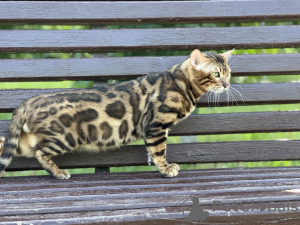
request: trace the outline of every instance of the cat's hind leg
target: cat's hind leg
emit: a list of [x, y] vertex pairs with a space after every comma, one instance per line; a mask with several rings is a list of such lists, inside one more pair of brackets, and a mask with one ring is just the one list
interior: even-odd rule
[[52, 161], [51, 156], [52, 155], [45, 155], [43, 151], [39, 150], [35, 150], [34, 152], [35, 156], [45, 170], [51, 175], [58, 179], [69, 179], [71, 176], [67, 170], [60, 170], [56, 164]]

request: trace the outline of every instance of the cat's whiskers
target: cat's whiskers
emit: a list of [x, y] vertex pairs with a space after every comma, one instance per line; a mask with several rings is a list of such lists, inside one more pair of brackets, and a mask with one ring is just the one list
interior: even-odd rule
[[238, 59], [234, 59], [232, 62], [231, 61], [229, 65], [228, 63], [229, 67], [232, 67], [233, 63]]
[[213, 92], [213, 107], [217, 107], [217, 93], [214, 89]]
[[212, 88], [211, 90], [207, 92], [208, 97], [207, 95], [208, 106], [210, 107], [210, 103], [212, 103], [212, 107], [219, 107], [220, 103], [219, 105], [220, 101], [220, 97], [221, 93], [219, 93], [216, 89]]
[[217, 105], [219, 108], [220, 97], [220, 93], [217, 93]]
[[236, 102], [237, 106], [239, 106], [237, 99], [235, 97], [234, 93], [230, 90], [229, 90], [232, 96], [234, 101]]
[[232, 90], [233, 90], [239, 94], [242, 99], [244, 106], [245, 104], [244, 98], [249, 100], [251, 100], [241, 94], [239, 91], [232, 87], [231, 86]]
[[230, 89], [227, 89], [226, 92], [227, 97], [228, 107], [230, 106], [230, 93], [227, 91]]
[[210, 100], [212, 93], [211, 89], [210, 91], [207, 92], [207, 96], [208, 95], [207, 97], [208, 105], [210, 108]]

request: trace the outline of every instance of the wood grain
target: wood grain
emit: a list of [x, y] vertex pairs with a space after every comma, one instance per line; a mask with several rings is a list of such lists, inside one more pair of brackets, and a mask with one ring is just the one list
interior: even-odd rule
[[[113, 224], [117, 222], [121, 225], [142, 224], [178, 225], [192, 223], [187, 220], [187, 215], [192, 209], [192, 197], [198, 197], [204, 210], [209, 212], [209, 216], [203, 224], [266, 224], [274, 223], [287, 224], [300, 224], [299, 214], [300, 200], [299, 194], [300, 171], [298, 167], [275, 168], [243, 168], [185, 171], [180, 171], [179, 176], [172, 179], [164, 179], [156, 172], [86, 174], [72, 175], [70, 180], [60, 181], [49, 176], [0, 178], [0, 224]], [[93, 2], [81, 1], [69, 2], [31, 1], [0, 1], [0, 25], [54, 24], [107, 25], [112, 24], [123, 25], [192, 23], [194, 24], [223, 22], [238, 23], [247, 22], [298, 21], [300, 13], [300, 0], [248, 0], [244, 1], [145, 1]], [[160, 29], [70, 30], [0, 30], [0, 53], [13, 53], [84, 52], [95, 53], [99, 52], [177, 50], [192, 50], [197, 47], [201, 50], [268, 48], [294, 48], [300, 46], [300, 26], [276, 26]], [[0, 60], [0, 82], [31, 81], [84, 80], [131, 79], [153, 72], [163, 71], [186, 58], [178, 57], [149, 57], [66, 59]], [[300, 140], [284, 140], [280, 141], [257, 141], [168, 144], [167, 161], [183, 164], [226, 162], [299, 160], [300, 156], [299, 148]], [[225, 134], [258, 132], [291, 132], [300, 130], [299, 112], [269, 112], [199, 115], [193, 115], [171, 129], [171, 135]], [[252, 84], [232, 85], [235, 99], [222, 95], [217, 105], [230, 105], [287, 104], [300, 102], [300, 83], [279, 83], [265, 84]], [[105, 167], [122, 166], [147, 165], [147, 153], [144, 145], [128, 145], [119, 149], [101, 153], [75, 152], [53, 158], [61, 168]], [[242, 76], [287, 75], [300, 73], [300, 54], [277, 54], [275, 55], [240, 55], [232, 57], [232, 76]], [[38, 94], [51, 93], [60, 89], [46, 90], [0, 90], [0, 112], [11, 112], [22, 101]], [[250, 202], [255, 209], [234, 211], [214, 210], [212, 200], [220, 200], [224, 203]], [[19, 158], [15, 157], [8, 169], [10, 171], [42, 169], [36, 159]], [[198, 107], [214, 106], [209, 96], [204, 96], [197, 103]], [[0, 120], [0, 135], [5, 135], [9, 122]], [[260, 210], [261, 202], [266, 203], [271, 202], [275, 210], [266, 209]], [[290, 204], [297, 206], [297, 212], [290, 211]], [[234, 89], [238, 90], [245, 97], [241, 97]]]
[[[186, 59], [187, 56], [175, 56], [171, 57], [122, 57], [88, 58], [83, 58], [77, 59], [73, 58], [67, 59], [32, 59], [18, 60], [4, 59], [0, 60], [0, 81], [44, 81], [73, 80], [92, 80], [115, 79], [130, 79], [153, 72], [157, 72], [164, 71]], [[243, 76], [254, 75], [259, 76], [263, 75], [290, 74], [300, 74], [300, 53], [294, 54], [272, 54], [252, 55], [233, 55], [230, 59], [229, 63], [232, 68], [232, 76]]]
[[271, 21], [286, 20], [284, 21], [298, 20], [300, 11], [299, 12], [300, 5], [297, 0], [288, 0], [262, 1], [256, 0], [254, 1], [189, 1], [175, 2], [166, 1], [144, 2], [62, 2], [0, 2], [0, 24], [75, 24], [99, 24], [103, 25], [108, 24], [122, 24], [127, 23], [131, 24], [160, 23], [200, 23], [207, 22], [211, 23], [220, 22], [236, 22]]
[[[241, 113], [219, 114], [195, 115], [191, 115], [187, 118], [171, 128], [170, 134], [171, 136], [194, 135], [222, 134], [245, 133], [252, 133], [275, 132], [289, 132], [300, 131], [300, 112], [296, 111], [289, 111], [287, 112], [261, 112]], [[9, 121], [0, 121], [0, 136], [6, 136], [6, 130], [8, 129]]]
[[[219, 97], [219, 101], [216, 103], [213, 102], [213, 97], [206, 94], [198, 101], [197, 106], [200, 107], [226, 106], [247, 105], [275, 104], [283, 104], [300, 103], [300, 97], [299, 95], [300, 91], [300, 86], [298, 82], [291, 83], [261, 83], [241, 84], [239, 85], [233, 84], [232, 87], [241, 93], [239, 94], [231, 88], [235, 98], [231, 97], [228, 100], [228, 96], [226, 93], [222, 93]], [[20, 89], [12, 89], [10, 90], [0, 90], [0, 112], [12, 112], [22, 101], [26, 100], [31, 97], [41, 94], [50, 93], [60, 91], [75, 90], [73, 89], [28, 89], [24, 90]]]
[[190, 28], [148, 29], [132, 29], [110, 30], [12, 30], [0, 30], [0, 52], [76, 52], [99, 52], [134, 51], [157, 50], [191, 50], [198, 48], [204, 50], [211, 49], [215, 50], [219, 49], [248, 48], [275, 48], [300, 47], [299, 35], [300, 31], [300, 26], [259, 26], [255, 27], [228, 27], [206, 28], [202, 27], [198, 28]]
[[[203, 224], [221, 224], [227, 223], [244, 224], [245, 219], [249, 221], [277, 221], [284, 218], [287, 224], [295, 224], [300, 212], [293, 212], [285, 204], [292, 204], [298, 208], [300, 201], [299, 196], [285, 190], [298, 189], [300, 169], [296, 167], [286, 167], [284, 168], [249, 168], [217, 169], [181, 171], [178, 177], [170, 179], [161, 178], [157, 172], [122, 173], [110, 173], [73, 175], [70, 180], [62, 181], [54, 179], [48, 176], [32, 177], [4, 178], [0, 180], [0, 203], [2, 207], [0, 218], [2, 223], [13, 224], [24, 220], [31, 224], [48, 224], [85, 223], [110, 224], [117, 220], [121, 224], [149, 224], [149, 219], [156, 224], [188, 224], [187, 216], [192, 209], [192, 197], [199, 198], [201, 207], [209, 212], [209, 216]], [[251, 207], [251, 210], [238, 211], [230, 210], [230, 217], [224, 209], [214, 209], [213, 201], [221, 201], [222, 204], [241, 203], [246, 207]], [[268, 207], [281, 207], [286, 206], [285, 211], [268, 210]], [[260, 210], [262, 206], [268, 202], [273, 203]]]
[[[300, 158], [300, 154], [298, 148], [300, 141], [292, 140], [294, 141], [266, 141], [232, 142], [198, 143], [172, 144], [168, 144], [167, 159], [169, 162], [184, 163], [184, 164], [197, 163], [234, 162], [253, 161], [270, 161], [293, 160], [297, 160]], [[133, 145], [126, 145], [120, 149], [107, 152], [96, 153], [82, 152], [74, 152], [65, 155], [54, 157], [54, 161], [62, 168], [74, 168], [97, 167], [126, 166], [147, 165], [147, 154], [145, 146]], [[17, 171], [18, 170], [42, 169], [40, 165], [35, 158], [29, 158], [15, 157], [7, 170]]]

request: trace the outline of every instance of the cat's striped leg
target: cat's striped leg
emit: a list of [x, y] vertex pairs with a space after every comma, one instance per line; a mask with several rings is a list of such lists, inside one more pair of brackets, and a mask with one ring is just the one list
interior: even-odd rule
[[51, 155], [45, 155], [43, 151], [39, 150], [35, 150], [37, 151], [34, 151], [35, 156], [45, 170], [51, 175], [58, 179], [69, 179], [71, 176], [67, 170], [60, 170], [57, 166], [51, 159]]
[[[3, 150], [5, 139], [2, 135], [0, 138], [0, 157], [1, 155]], [[5, 177], [6, 175], [4, 170], [0, 172], [0, 177]], [[4, 164], [6, 164], [5, 162]]]
[[156, 132], [152, 134], [148, 133], [146, 140], [145, 138], [145, 143], [148, 151], [151, 157], [153, 162], [157, 167], [162, 176], [170, 178], [170, 177], [174, 177], [178, 175], [178, 172], [180, 168], [177, 164], [173, 163], [169, 164], [166, 160], [166, 151], [167, 143], [166, 145], [167, 136], [167, 132], [166, 130], [164, 131]]
[[0, 137], [0, 155], [1, 155], [3, 148], [5, 140], [5, 137], [1, 136]]

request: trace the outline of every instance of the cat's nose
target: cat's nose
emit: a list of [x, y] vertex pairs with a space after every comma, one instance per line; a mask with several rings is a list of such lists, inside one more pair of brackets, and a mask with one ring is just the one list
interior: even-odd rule
[[229, 87], [229, 84], [223, 84], [223, 86], [225, 89]]

